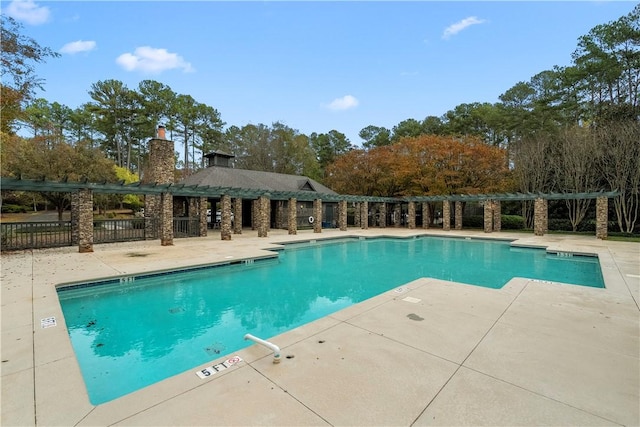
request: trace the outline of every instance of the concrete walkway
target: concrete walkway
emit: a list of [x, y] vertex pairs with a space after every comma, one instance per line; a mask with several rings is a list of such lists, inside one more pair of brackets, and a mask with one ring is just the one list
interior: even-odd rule
[[[638, 426], [640, 420], [640, 244], [597, 240], [593, 237], [548, 235], [540, 238], [520, 233], [445, 232], [388, 228], [346, 231], [325, 230], [319, 235], [306, 230], [290, 237], [284, 231], [272, 230], [265, 239], [248, 230], [223, 242], [216, 231], [206, 238], [176, 239], [173, 247], [161, 247], [157, 241], [95, 246], [92, 254], [79, 254], [76, 247], [2, 254], [2, 349], [2, 426], [205, 425], [340, 425], [418, 426], [433, 425], [615, 425]], [[277, 242], [351, 236], [374, 236], [379, 234], [402, 236], [431, 234], [509, 239], [520, 245], [595, 254], [600, 258], [606, 290], [516, 278], [498, 290], [423, 278], [271, 339], [282, 349], [282, 362], [274, 365], [268, 349], [255, 345], [235, 353], [244, 361], [203, 380], [195, 371], [227, 359], [229, 355], [102, 405], [90, 405], [55, 291], [56, 284], [261, 256]], [[57, 327], [41, 328], [41, 319], [56, 316]]]

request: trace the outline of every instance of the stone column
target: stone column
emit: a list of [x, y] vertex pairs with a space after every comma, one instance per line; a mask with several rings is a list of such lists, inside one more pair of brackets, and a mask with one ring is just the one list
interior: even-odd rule
[[368, 203], [367, 201], [363, 201], [362, 203], [361, 201], [361, 228], [364, 229], [368, 229]]
[[71, 192], [71, 245], [79, 245], [79, 224], [80, 206], [80, 202], [78, 192]]
[[383, 202], [379, 204], [380, 216], [379, 226], [382, 228], [386, 228], [387, 224], [387, 206], [386, 202]]
[[408, 228], [411, 229], [415, 229], [416, 227], [416, 208], [415, 203], [414, 201], [410, 201], [409, 203], [408, 201]]
[[257, 210], [256, 224], [258, 229], [258, 237], [267, 237], [268, 233], [268, 229], [270, 220], [269, 215], [269, 210], [270, 200], [264, 196], [260, 196], [256, 202]]
[[338, 203], [338, 221], [339, 229], [342, 231], [347, 231], [347, 201], [345, 200], [340, 200]]
[[443, 206], [443, 213], [442, 211], [443, 219], [443, 230], [446, 231], [450, 231], [451, 214], [450, 209], [451, 209], [449, 200], [445, 200], [442, 202]]
[[401, 204], [399, 203], [395, 203], [394, 206], [394, 227], [398, 228], [401, 227], [401, 217], [402, 213]]
[[534, 234], [537, 236], [543, 236], [548, 230], [548, 202], [546, 199], [536, 198], [534, 205]]
[[484, 233], [491, 233], [493, 230], [493, 217], [494, 219], [493, 210], [493, 200], [485, 200], [483, 204], [483, 211]]
[[288, 202], [288, 234], [293, 235], [297, 234], [297, 198], [290, 198]]
[[355, 203], [354, 222], [354, 226], [356, 227], [360, 227], [361, 225], [361, 202], [357, 202]]
[[258, 229], [259, 225], [259, 199], [255, 200], [252, 200], [251, 205], [251, 229], [254, 230]]
[[160, 237], [162, 246], [169, 246], [173, 245], [173, 195], [170, 193], [162, 193], [160, 203]]
[[233, 234], [242, 234], [242, 202], [243, 202], [242, 198], [235, 198], [233, 205], [234, 209]]
[[284, 220], [285, 216], [284, 209], [284, 201], [279, 199], [276, 203], [275, 225], [276, 230], [277, 229], [283, 229], [284, 227]]
[[93, 252], [93, 197], [91, 189], [80, 189], [77, 194], [78, 204], [78, 235], [79, 253], [88, 253]]
[[608, 235], [608, 198], [605, 196], [601, 196], [596, 199], [596, 237], [599, 239], [607, 239]]
[[456, 230], [461, 230], [462, 228], [462, 224], [463, 206], [461, 201], [457, 201], [455, 202], [454, 203], [454, 226]]
[[221, 222], [220, 226], [221, 230], [221, 240], [231, 240], [231, 199], [229, 195], [221, 195]]
[[423, 220], [422, 227], [424, 229], [428, 229], [430, 225], [431, 215], [429, 204], [428, 202], [422, 202], [422, 222]]
[[314, 217], [314, 222], [313, 227], [314, 233], [321, 233], [322, 229], [322, 200], [320, 199], [315, 199], [313, 203]]
[[[145, 195], [145, 236], [148, 238], [157, 238], [155, 226], [155, 220], [159, 221], [158, 225], [160, 234], [161, 246], [173, 245], [173, 196], [169, 193], [164, 193], [161, 195]], [[173, 142], [165, 139], [164, 129], [159, 129], [158, 138], [151, 139], [149, 142], [149, 150], [148, 169], [145, 174], [144, 183], [170, 184], [174, 182], [174, 171], [175, 167], [174, 148]], [[162, 211], [168, 209], [168, 211]]]
[[493, 218], [493, 231], [498, 232], [502, 231], [501, 230], [501, 203], [499, 200], [495, 200], [492, 202]]
[[208, 232], [207, 215], [207, 202], [208, 202], [206, 197], [200, 197], [196, 199], [198, 202], [198, 206], [199, 230], [200, 228], [199, 236], [203, 237], [207, 236]]

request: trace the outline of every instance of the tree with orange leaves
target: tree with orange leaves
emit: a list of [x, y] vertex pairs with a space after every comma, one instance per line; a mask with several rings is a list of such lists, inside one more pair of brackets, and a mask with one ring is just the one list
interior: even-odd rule
[[335, 190], [344, 194], [391, 196], [494, 193], [508, 190], [511, 183], [506, 151], [498, 147], [488, 145], [475, 137], [457, 138], [448, 136], [422, 135], [417, 137], [405, 138], [392, 145], [377, 147], [368, 151], [354, 150], [340, 157], [327, 168], [327, 184]]

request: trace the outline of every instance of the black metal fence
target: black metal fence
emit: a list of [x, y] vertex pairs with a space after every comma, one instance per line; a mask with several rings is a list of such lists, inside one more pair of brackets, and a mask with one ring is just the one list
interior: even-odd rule
[[71, 221], [49, 221], [47, 222], [26, 222], [4, 223], [0, 224], [1, 251], [43, 248], [60, 247], [72, 245], [71, 227]]
[[175, 238], [188, 237], [198, 237], [200, 234], [200, 223], [198, 218], [182, 217], [177, 218], [173, 217], [173, 234]]
[[[157, 239], [159, 235], [159, 221], [155, 218], [136, 218], [134, 219], [120, 219], [94, 220], [94, 234], [93, 239], [94, 243], [108, 243], [132, 241], [143, 240], [147, 239], [150, 240]], [[150, 223], [149, 231], [145, 234], [146, 223]]]

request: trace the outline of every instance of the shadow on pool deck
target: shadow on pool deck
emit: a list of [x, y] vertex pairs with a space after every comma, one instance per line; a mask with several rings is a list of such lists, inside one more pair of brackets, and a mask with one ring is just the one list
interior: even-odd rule
[[[79, 254], [75, 247], [2, 254], [2, 425], [383, 425], [388, 426], [463, 425], [640, 425], [640, 245], [636, 243], [601, 241], [593, 237], [556, 235], [540, 237], [521, 234], [390, 229], [323, 230], [321, 234], [304, 231], [293, 237], [274, 229], [268, 238], [256, 238], [253, 232], [232, 236], [233, 241], [221, 241], [218, 232], [207, 238], [176, 239], [173, 247], [161, 247], [158, 241], [96, 245], [92, 254]], [[598, 254], [607, 289], [548, 283], [517, 278], [498, 290], [423, 278], [271, 339], [282, 349], [282, 363], [273, 365], [269, 349], [256, 345], [237, 352], [243, 361], [204, 380], [195, 371], [225, 359], [229, 355], [103, 405], [91, 405], [69, 340], [55, 290], [56, 284], [262, 256], [279, 242], [359, 235], [372, 237], [378, 234], [404, 236], [431, 234], [519, 240], [518, 244], [565, 251]], [[42, 329], [39, 320], [55, 315], [58, 326]]]

